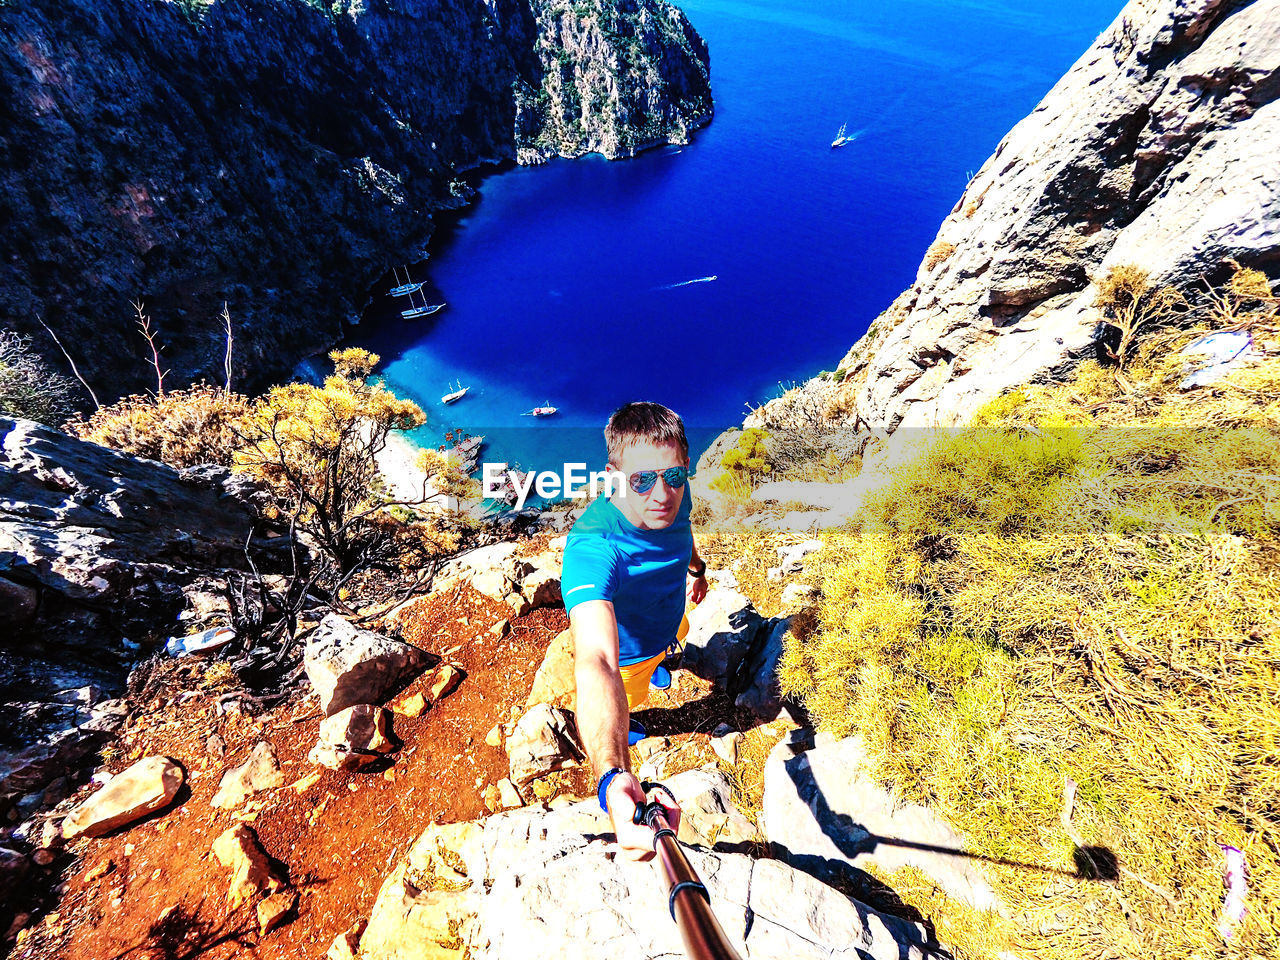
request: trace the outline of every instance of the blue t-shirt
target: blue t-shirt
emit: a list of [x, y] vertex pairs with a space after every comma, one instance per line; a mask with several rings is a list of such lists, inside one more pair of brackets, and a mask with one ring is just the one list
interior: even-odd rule
[[589, 505], [571, 529], [567, 539], [562, 572], [562, 591], [567, 612], [587, 600], [604, 599], [613, 603], [618, 630], [620, 664], [631, 664], [658, 655], [675, 639], [685, 608], [686, 572], [692, 557], [691, 492], [687, 486], [675, 519], [668, 528], [657, 530], [639, 529], [607, 497], [601, 496]]

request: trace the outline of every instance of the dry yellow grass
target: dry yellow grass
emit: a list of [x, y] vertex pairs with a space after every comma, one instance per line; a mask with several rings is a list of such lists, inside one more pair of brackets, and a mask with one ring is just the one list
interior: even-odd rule
[[[849, 528], [832, 532], [813, 566], [822, 590], [819, 630], [788, 643], [783, 682], [836, 735], [858, 731], [869, 744], [878, 775], [909, 798], [929, 803], [961, 829], [974, 853], [1031, 865], [988, 868], [1010, 911], [1007, 924], [944, 899], [920, 876], [886, 878], [965, 956], [1019, 955], [1068, 960], [1103, 957], [1254, 957], [1280, 952], [1280, 579], [1280, 352], [1274, 300], [1248, 278], [1172, 330], [1133, 340], [1123, 372], [1088, 363], [1068, 385], [1022, 389], [987, 406], [970, 429], [940, 438], [924, 456], [902, 468]], [[1177, 348], [1209, 327], [1248, 327], [1267, 356], [1209, 388], [1180, 392], [1186, 361]], [[1250, 871], [1246, 918], [1228, 938], [1219, 933], [1225, 859], [1221, 844], [1244, 850]], [[1055, 875], [1082, 869], [1102, 872], [1103, 880]], [[1067, 813], [1068, 781], [1077, 784]]]
[[230, 466], [240, 442], [238, 434], [243, 431], [251, 410], [251, 403], [247, 397], [206, 384], [198, 384], [184, 390], [170, 391], [159, 397], [133, 395], [98, 410], [85, 419], [78, 415], [62, 427], [70, 435], [136, 456], [157, 460], [179, 468], [208, 463]]

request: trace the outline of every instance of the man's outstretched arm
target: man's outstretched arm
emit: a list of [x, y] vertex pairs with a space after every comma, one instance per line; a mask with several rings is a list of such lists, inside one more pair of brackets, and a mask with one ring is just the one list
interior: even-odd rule
[[[647, 860], [653, 856], [653, 833], [648, 828], [633, 824], [630, 819], [636, 804], [646, 799], [637, 778], [631, 773], [628, 743], [629, 709], [619, 669], [617, 626], [612, 603], [605, 600], [592, 600], [577, 605], [569, 612], [575, 647], [575, 674], [577, 693], [577, 725], [597, 781], [611, 768], [623, 771], [612, 778], [607, 789], [606, 801], [620, 850], [630, 859]], [[678, 827], [679, 807], [670, 807], [669, 820]]]

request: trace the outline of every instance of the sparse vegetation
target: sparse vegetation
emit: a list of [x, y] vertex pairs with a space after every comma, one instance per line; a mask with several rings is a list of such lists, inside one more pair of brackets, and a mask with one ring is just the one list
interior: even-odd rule
[[1097, 284], [1095, 305], [1103, 314], [1109, 329], [1101, 342], [1107, 356], [1122, 368], [1131, 360], [1139, 331], [1145, 328], [1160, 328], [1169, 326], [1174, 320], [1189, 313], [1192, 307], [1180, 292], [1170, 287], [1152, 288], [1147, 271], [1131, 265], [1119, 265], [1111, 269]]
[[72, 381], [53, 372], [31, 347], [29, 338], [7, 331], [0, 331], [0, 414], [34, 420], [46, 424], [56, 424], [72, 411], [76, 387]]
[[168, 392], [163, 396], [131, 395], [98, 410], [86, 418], [78, 415], [64, 425], [63, 429], [74, 436], [136, 456], [156, 460], [181, 468], [207, 463], [231, 466], [252, 406], [247, 397], [206, 384], [199, 384], [186, 389]]
[[[1089, 362], [1069, 384], [1022, 389], [988, 404], [969, 429], [939, 437], [922, 456], [901, 468], [847, 528], [826, 534], [827, 546], [807, 568], [821, 584], [819, 627], [810, 637], [789, 639], [782, 667], [784, 686], [833, 734], [860, 733], [880, 775], [910, 799], [928, 802], [961, 830], [974, 853], [1028, 864], [988, 868], [1010, 910], [1008, 923], [940, 898], [932, 884], [890, 879], [965, 956], [1095, 957], [1102, 943], [1127, 957], [1264, 956], [1280, 949], [1280, 701], [1277, 695], [1280, 637], [1280, 364], [1276, 305], [1265, 279], [1242, 274], [1199, 306], [1151, 290], [1137, 271], [1111, 275], [1101, 287], [1121, 334], [1123, 370]], [[1272, 352], [1208, 387], [1187, 394], [1177, 389], [1190, 361], [1178, 349], [1202, 332], [1245, 327]], [[1227, 941], [1217, 932], [1223, 897], [1223, 844], [1244, 850], [1250, 869], [1248, 915]], [[1064, 880], [1050, 869], [1096, 878]]]
[[385, 448], [389, 431], [414, 429], [426, 420], [418, 405], [399, 398], [379, 382], [369, 384], [366, 379], [378, 362], [378, 356], [356, 347], [329, 353], [336, 370], [319, 387], [297, 381], [274, 388], [254, 406], [244, 430], [243, 445], [235, 452], [235, 465], [267, 483], [284, 502], [292, 505], [295, 526], [312, 537], [345, 573], [370, 560], [385, 541], [385, 531], [374, 520], [382, 505], [371, 501], [371, 489], [378, 474], [377, 455]]
[[754, 478], [766, 472], [769, 467], [764, 441], [768, 434], [760, 428], [750, 428], [740, 433], [736, 445], [725, 452], [722, 458], [721, 467], [726, 472], [711, 482], [711, 487], [722, 492], [749, 496]]
[[930, 272], [943, 263], [953, 255], [956, 249], [956, 245], [950, 241], [937, 240], [927, 249], [924, 261], [925, 270]]

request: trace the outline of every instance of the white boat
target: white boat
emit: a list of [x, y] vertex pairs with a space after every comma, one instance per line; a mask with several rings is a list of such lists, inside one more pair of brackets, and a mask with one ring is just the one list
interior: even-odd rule
[[462, 387], [459, 380], [457, 382], [457, 388], [453, 391], [441, 397], [441, 403], [446, 404], [450, 404], [462, 398], [468, 391], [470, 387]]
[[831, 148], [836, 148], [841, 147], [853, 141], [853, 137], [846, 136], [847, 127], [847, 123], [841, 125], [837, 137], [832, 141]]
[[446, 305], [444, 304], [433, 305], [427, 304], [424, 296], [422, 306], [413, 306], [414, 301], [410, 294], [410, 309], [401, 311], [401, 316], [407, 319], [411, 319], [429, 315], [439, 311]]
[[388, 293], [394, 297], [410, 295], [420, 290], [423, 286], [423, 282], [412, 282], [409, 273], [407, 265], [405, 268], [405, 281], [402, 285], [399, 281], [398, 269], [393, 267], [393, 277], [396, 284]]
[[524, 416], [531, 416], [540, 417], [553, 415], [559, 409], [546, 403], [545, 405], [532, 408], [531, 410], [520, 415]]

